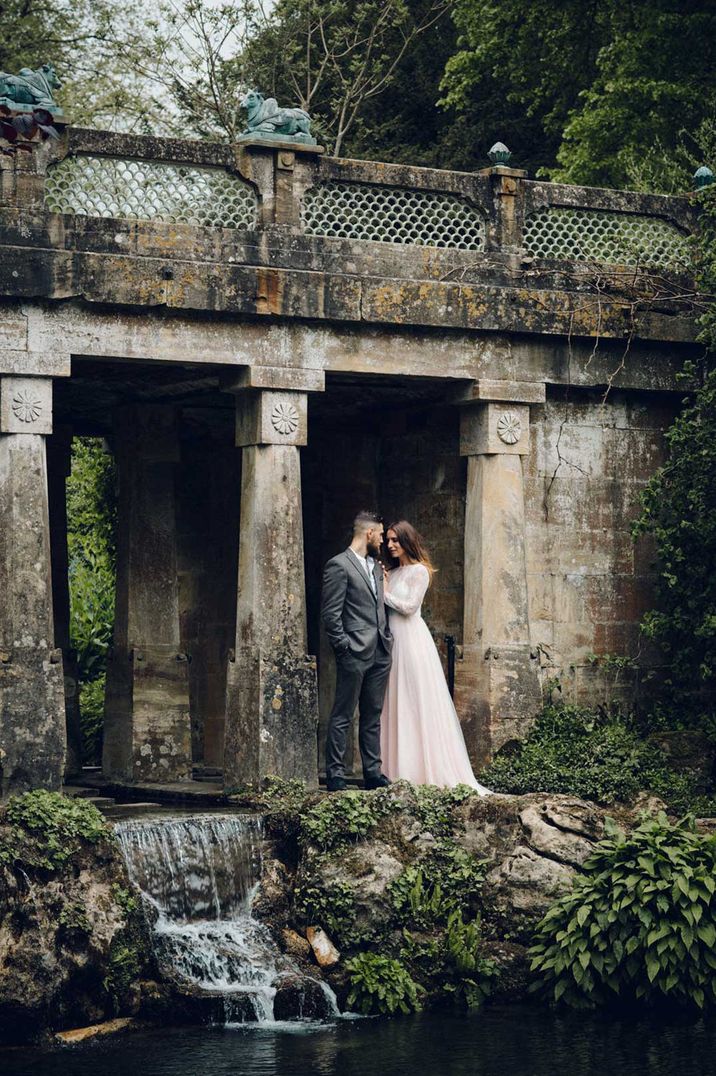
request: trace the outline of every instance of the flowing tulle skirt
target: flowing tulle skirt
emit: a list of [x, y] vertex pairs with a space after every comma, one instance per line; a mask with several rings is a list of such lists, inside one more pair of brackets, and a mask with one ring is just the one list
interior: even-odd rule
[[390, 614], [390, 626], [394, 638], [392, 664], [381, 717], [381, 747], [383, 772], [392, 780], [405, 779], [417, 784], [431, 784], [446, 788], [465, 783], [486, 795], [490, 791], [478, 783], [473, 774], [459, 721], [448, 689], [439, 655], [427, 625], [419, 614], [411, 616]]

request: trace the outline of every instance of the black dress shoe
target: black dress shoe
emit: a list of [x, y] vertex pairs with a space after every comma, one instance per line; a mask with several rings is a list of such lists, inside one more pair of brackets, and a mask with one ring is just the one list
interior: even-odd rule
[[344, 790], [348, 787], [346, 782], [340, 778], [326, 780], [326, 790], [329, 792], [336, 792]]
[[392, 782], [390, 780], [387, 776], [381, 774], [375, 778], [365, 779], [364, 784], [364, 788], [367, 790], [374, 790], [376, 789], [390, 786]]

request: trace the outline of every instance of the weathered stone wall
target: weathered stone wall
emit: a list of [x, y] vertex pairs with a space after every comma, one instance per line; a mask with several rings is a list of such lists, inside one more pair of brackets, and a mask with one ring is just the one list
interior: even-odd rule
[[[670, 425], [678, 406], [677, 397], [612, 391], [604, 403], [602, 391], [554, 389], [549, 392], [546, 404], [533, 416], [531, 453], [525, 460], [528, 577], [531, 643], [544, 650], [540, 657], [544, 676], [559, 675], [565, 688], [582, 701], [602, 701], [630, 691], [633, 678], [628, 671], [604, 670], [603, 655], [639, 657], [643, 661], [657, 660], [637, 626], [652, 597], [651, 550], [648, 540], [632, 541], [630, 527], [639, 510], [639, 493], [664, 458], [664, 430]], [[601, 664], [589, 660], [590, 654], [602, 658]]]

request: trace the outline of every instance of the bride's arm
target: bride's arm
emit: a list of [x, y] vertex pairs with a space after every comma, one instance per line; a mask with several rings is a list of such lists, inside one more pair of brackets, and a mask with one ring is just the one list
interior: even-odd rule
[[417, 612], [420, 607], [428, 587], [430, 578], [428, 570], [422, 565], [413, 565], [411, 570], [405, 581], [409, 592], [408, 598], [398, 598], [391, 594], [387, 584], [384, 596], [385, 604], [402, 615], [409, 616]]

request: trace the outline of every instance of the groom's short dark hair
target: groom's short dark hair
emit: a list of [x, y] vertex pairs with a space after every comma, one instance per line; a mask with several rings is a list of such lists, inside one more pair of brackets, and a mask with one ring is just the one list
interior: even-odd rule
[[353, 530], [354, 534], [362, 533], [370, 529], [374, 526], [382, 523], [382, 518], [376, 513], [371, 511], [363, 510], [355, 518], [353, 524]]

